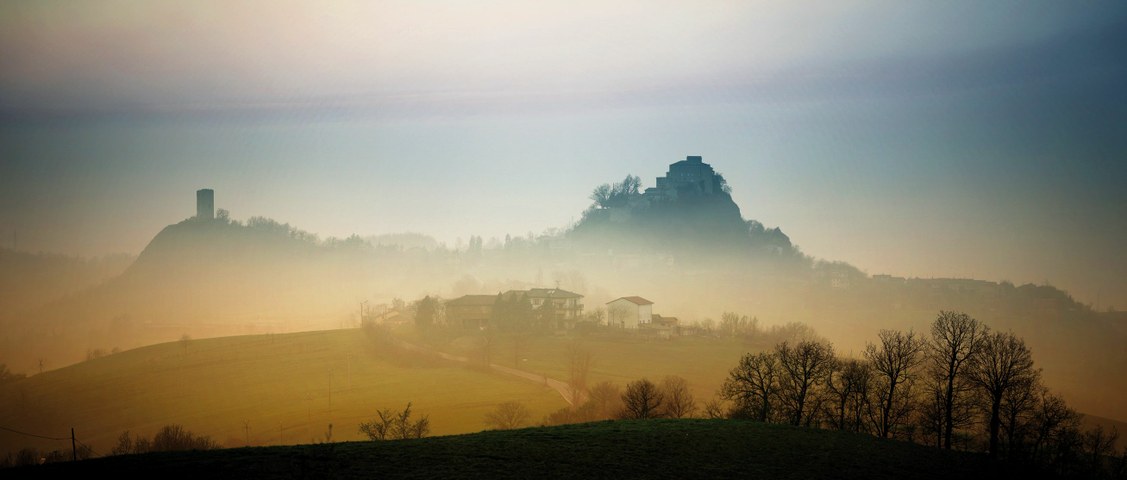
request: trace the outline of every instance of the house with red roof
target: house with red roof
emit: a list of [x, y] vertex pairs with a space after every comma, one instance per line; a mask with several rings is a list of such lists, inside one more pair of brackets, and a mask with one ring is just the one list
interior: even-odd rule
[[652, 308], [653, 302], [638, 296], [619, 297], [607, 303], [607, 314], [608, 324], [613, 327], [617, 327], [629, 329], [636, 329], [643, 325], [649, 324], [653, 320]]

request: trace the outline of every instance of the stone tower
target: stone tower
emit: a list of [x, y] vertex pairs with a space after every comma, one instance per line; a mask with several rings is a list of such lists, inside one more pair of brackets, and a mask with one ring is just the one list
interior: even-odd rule
[[202, 219], [211, 220], [215, 218], [214, 201], [214, 191], [211, 189], [201, 189], [196, 191], [197, 203], [197, 218]]

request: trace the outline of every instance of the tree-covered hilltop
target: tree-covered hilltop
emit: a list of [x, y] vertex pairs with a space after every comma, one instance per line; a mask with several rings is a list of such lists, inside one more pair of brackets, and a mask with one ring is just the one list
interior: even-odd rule
[[802, 258], [802, 254], [779, 228], [767, 228], [755, 220], [745, 220], [730, 194], [731, 189], [722, 175], [696, 157], [692, 156], [672, 164], [666, 176], [657, 178], [656, 186], [642, 190], [641, 178], [629, 174], [622, 182], [597, 186], [590, 196], [593, 203], [583, 214], [582, 218], [567, 234], [586, 249], [606, 249], [624, 252], [659, 252], [691, 257], [709, 253], [740, 254], [757, 257]]

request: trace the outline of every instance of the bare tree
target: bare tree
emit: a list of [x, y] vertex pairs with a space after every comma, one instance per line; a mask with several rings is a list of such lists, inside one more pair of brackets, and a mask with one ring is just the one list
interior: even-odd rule
[[387, 409], [377, 411], [378, 418], [368, 422], [362, 422], [359, 427], [359, 431], [367, 436], [371, 440], [386, 440], [390, 438], [392, 434], [392, 426], [395, 420], [395, 415]]
[[587, 389], [587, 380], [594, 360], [591, 352], [578, 343], [571, 343], [568, 348], [568, 365], [569, 377], [568, 381], [572, 397], [572, 404], [580, 404]]
[[404, 411], [399, 414], [393, 427], [393, 431], [398, 439], [421, 438], [429, 433], [429, 417], [425, 416], [413, 422], [411, 420], [411, 403], [409, 402]]
[[519, 428], [527, 424], [531, 414], [528, 408], [522, 403], [514, 401], [510, 401], [498, 405], [494, 411], [490, 412], [485, 415], [485, 424], [499, 430], [505, 430]]
[[1001, 431], [1005, 438], [1005, 446], [1008, 457], [1013, 458], [1022, 453], [1027, 446], [1028, 440], [1033, 434], [1034, 422], [1040, 390], [1042, 390], [1039, 375], [1034, 375], [1017, 383], [1003, 395], [1001, 406]]
[[628, 384], [622, 397], [624, 408], [619, 417], [626, 419], [644, 419], [657, 418], [661, 416], [664, 397], [659, 388], [654, 383], [644, 378]]
[[[10, 371], [5, 364], [0, 363], [0, 385], [7, 383], [12, 382], [26, 378], [26, 374], [18, 374]], [[42, 371], [42, 360], [40, 360], [40, 367]]]
[[747, 354], [742, 357], [738, 365], [730, 371], [729, 376], [721, 388], [720, 394], [723, 398], [734, 402], [736, 411], [742, 414], [763, 422], [767, 421], [772, 415], [772, 406], [779, 389], [779, 379], [781, 372], [777, 354], [763, 352], [756, 354]]
[[1010, 390], [1021, 385], [1037, 375], [1030, 351], [1023, 341], [1012, 333], [994, 332], [984, 335], [978, 353], [971, 358], [968, 370], [968, 376], [985, 396], [985, 400], [989, 407], [989, 453], [992, 458], [997, 456], [1003, 399]]
[[641, 184], [641, 180], [639, 176], [627, 175], [622, 182], [617, 183], [612, 186], [612, 196], [620, 197], [624, 201], [629, 197], [638, 195]]
[[1084, 433], [1082, 437], [1082, 442], [1083, 450], [1087, 457], [1088, 468], [1093, 477], [1101, 476], [1105, 469], [1105, 458], [1109, 457], [1115, 453], [1115, 447], [1119, 437], [1119, 432], [1114, 426], [1109, 430], [1105, 430], [1102, 425], [1097, 425], [1096, 427]]
[[945, 429], [944, 424], [944, 381], [934, 370], [929, 368], [924, 373], [923, 382], [923, 393], [920, 397], [917, 412], [917, 425], [921, 427], [926, 434], [933, 436], [935, 448], [943, 448], [944, 434]]
[[662, 380], [661, 389], [664, 399], [664, 403], [663, 416], [669, 418], [682, 418], [692, 416], [696, 409], [696, 403], [685, 379], [679, 376], [669, 375]]
[[1033, 414], [1033, 423], [1032, 454], [1036, 457], [1044, 456], [1051, 447], [1058, 444], [1066, 432], [1078, 429], [1080, 420], [1080, 416], [1076, 411], [1069, 407], [1061, 397], [1053, 394], [1046, 388], [1042, 387], [1038, 395], [1038, 401]]
[[603, 381], [589, 389], [587, 404], [591, 406], [591, 410], [592, 420], [601, 420], [613, 418], [623, 410], [622, 395], [619, 387], [611, 382]]
[[703, 409], [705, 418], [714, 419], [721, 419], [727, 417], [727, 409], [726, 409], [722, 398], [714, 398], [705, 402]]
[[118, 438], [117, 444], [111, 451], [110, 455], [123, 455], [133, 453], [133, 441], [128, 430], [125, 430]]
[[610, 184], [602, 184], [595, 188], [589, 197], [599, 208], [608, 208], [612, 194], [612, 188]]
[[813, 340], [803, 340], [792, 346], [784, 341], [776, 346], [776, 352], [781, 370], [779, 395], [790, 414], [790, 420], [793, 425], [801, 425], [807, 414], [806, 404], [816, 386], [823, 383], [835, 360], [831, 344]]
[[429, 434], [429, 417], [425, 416], [413, 422], [411, 420], [411, 403], [409, 402], [403, 412], [395, 413], [387, 409], [377, 411], [378, 418], [368, 422], [362, 422], [359, 427], [360, 432], [368, 436], [370, 440], [379, 440], [421, 438]]
[[[211, 439], [209, 436], [198, 436], [187, 430], [182, 426], [178, 424], [171, 424], [163, 427], [155, 434], [152, 440], [148, 445], [149, 451], [170, 451], [203, 450], [215, 449], [219, 448], [219, 444]], [[135, 442], [135, 449], [141, 442]]]
[[870, 391], [873, 383], [873, 372], [869, 363], [855, 359], [836, 362], [836, 366], [827, 377], [826, 387], [828, 395], [834, 402], [832, 413], [836, 417], [833, 421], [835, 428], [857, 432], [862, 430], [864, 423], [864, 413], [868, 407]]
[[987, 328], [967, 314], [948, 311], [941, 311], [931, 328], [931, 338], [928, 344], [928, 359], [935, 381], [932, 386], [936, 388], [941, 402], [939, 406], [941, 411], [940, 422], [943, 447], [950, 450], [954, 428], [965, 425], [965, 417], [957, 415], [957, 409], [962, 398], [971, 388], [963, 375], [965, 366], [977, 351], [982, 338], [987, 332]]
[[877, 411], [873, 418], [877, 435], [883, 438], [888, 438], [892, 430], [910, 413], [911, 405], [910, 388], [915, 376], [914, 370], [922, 360], [923, 341], [915, 336], [914, 332], [905, 333], [893, 330], [881, 330], [879, 334], [879, 344], [868, 344], [863, 354], [871, 364], [877, 380], [875, 392]]

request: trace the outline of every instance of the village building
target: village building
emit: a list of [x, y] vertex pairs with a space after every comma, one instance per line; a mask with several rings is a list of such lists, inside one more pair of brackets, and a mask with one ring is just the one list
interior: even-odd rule
[[[530, 313], [538, 317], [542, 314], [550, 313], [550, 319], [535, 318], [536, 322], [546, 322], [543, 327], [555, 329], [570, 329], [582, 316], [583, 304], [581, 303], [582, 295], [557, 288], [535, 288], [527, 290], [510, 290], [498, 295], [466, 295], [446, 302], [446, 317], [449, 324], [466, 328], [478, 328], [489, 326], [496, 317], [499, 302], [528, 302]], [[503, 316], [512, 312], [504, 312]], [[523, 321], [535, 320], [530, 318]]]
[[493, 313], [495, 303], [497, 299], [497, 295], [467, 295], [449, 301], [445, 303], [447, 323], [465, 328], [479, 328], [488, 325]]
[[661, 338], [670, 338], [679, 333], [679, 319], [676, 317], [668, 317], [657, 314], [652, 314], [651, 321], [649, 324], [642, 326], [651, 333]]
[[653, 302], [637, 296], [631, 296], [618, 298], [607, 303], [607, 313], [608, 325], [615, 327], [619, 327], [629, 329], [636, 329], [643, 325], [651, 323], [653, 319], [652, 308]]
[[583, 295], [556, 288], [533, 288], [524, 293], [529, 300], [534, 311], [548, 308], [553, 312], [554, 324], [549, 326], [559, 329], [565, 329], [572, 328], [577, 320], [582, 316], [583, 305], [580, 301]]

